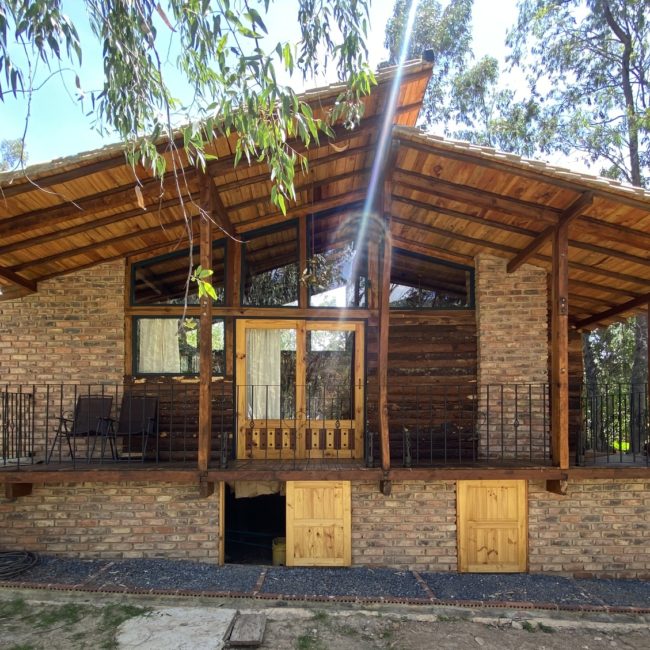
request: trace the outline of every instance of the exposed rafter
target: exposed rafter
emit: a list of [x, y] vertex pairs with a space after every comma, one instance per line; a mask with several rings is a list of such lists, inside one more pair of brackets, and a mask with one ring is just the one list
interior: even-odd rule
[[650, 303], [650, 292], [647, 293], [627, 302], [600, 313], [578, 321], [574, 323], [574, 327], [578, 329], [584, 328], [589, 326], [615, 317], [621, 314], [641, 307]]
[[593, 202], [593, 192], [586, 192], [573, 202], [560, 216], [557, 224], [546, 228], [524, 249], [519, 253], [508, 263], [507, 268], [508, 273], [514, 272], [530, 259], [551, 237], [556, 228], [567, 226], [584, 212]]
[[26, 279], [16, 273], [10, 269], [2, 268], [0, 266], [0, 276], [12, 284], [27, 290], [33, 293], [37, 291], [37, 281]]

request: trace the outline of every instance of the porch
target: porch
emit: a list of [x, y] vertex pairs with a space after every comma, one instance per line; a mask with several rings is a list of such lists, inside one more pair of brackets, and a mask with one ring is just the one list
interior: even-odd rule
[[[118, 481], [132, 471], [189, 473], [199, 470], [199, 383], [170, 381], [117, 384], [55, 384], [5, 385], [0, 390], [0, 473], [60, 474], [91, 475], [113, 473]], [[255, 478], [274, 480], [289, 473], [324, 478], [387, 476], [381, 465], [376, 388], [370, 384], [347, 393], [339, 386], [300, 386], [287, 382], [279, 386], [246, 386], [223, 380], [212, 382], [210, 451], [208, 467], [199, 474], [218, 476], [220, 480]], [[493, 470], [553, 470], [549, 386], [545, 384], [436, 384], [390, 382], [388, 389], [390, 471], [443, 470]], [[571, 467], [649, 468], [647, 386], [635, 390], [622, 385], [584, 388], [572, 415]], [[276, 394], [280, 413], [268, 413], [274, 407], [268, 395]], [[305, 408], [296, 410], [296, 394], [305, 396]], [[357, 410], [363, 414], [360, 426], [349, 415]], [[260, 395], [267, 411], [260, 412]], [[258, 399], [254, 418], [251, 408]]]

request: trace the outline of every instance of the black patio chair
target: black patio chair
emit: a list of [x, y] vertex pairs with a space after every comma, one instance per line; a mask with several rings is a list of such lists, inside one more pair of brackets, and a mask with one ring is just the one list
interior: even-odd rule
[[[67, 417], [63, 411], [60, 416], [55, 436], [46, 461], [49, 463], [59, 440], [65, 437], [69, 450], [70, 456], [74, 461], [75, 455], [72, 439], [80, 437], [90, 438], [94, 437], [92, 448], [89, 452], [89, 459], [94, 452], [97, 437], [102, 437], [102, 456], [104, 451], [105, 439], [107, 432], [107, 424], [110, 419], [110, 413], [112, 405], [112, 396], [98, 395], [79, 395], [72, 417]], [[115, 454], [111, 441], [112, 454]]]
[[[118, 437], [126, 437], [130, 443], [132, 439], [138, 437], [142, 437], [142, 461], [144, 459], [150, 437], [154, 439], [157, 434], [158, 418], [158, 396], [140, 395], [128, 392], [122, 396], [120, 412], [118, 421], [109, 420], [108, 438], [112, 445]], [[156, 450], [156, 461], [158, 461], [158, 454]], [[116, 452], [115, 457], [120, 457]]]

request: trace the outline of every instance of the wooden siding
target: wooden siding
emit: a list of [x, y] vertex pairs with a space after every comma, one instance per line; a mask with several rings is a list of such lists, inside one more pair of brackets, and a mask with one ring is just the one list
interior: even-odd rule
[[[475, 314], [473, 310], [459, 310], [422, 313], [392, 312], [389, 336], [388, 395], [391, 453], [391, 459], [401, 464], [403, 458], [404, 428], [409, 430], [414, 447], [418, 445], [419, 437], [426, 438], [427, 449], [421, 448], [422, 453], [435, 459], [458, 455], [458, 445], [474, 444], [471, 438], [450, 434], [451, 430], [468, 427], [475, 402], [477, 367], [477, 343]], [[367, 366], [368, 370], [368, 424], [370, 432], [377, 431], [377, 382], [376, 378], [377, 348], [376, 328], [368, 328]], [[431, 432], [440, 429], [439, 441]]]

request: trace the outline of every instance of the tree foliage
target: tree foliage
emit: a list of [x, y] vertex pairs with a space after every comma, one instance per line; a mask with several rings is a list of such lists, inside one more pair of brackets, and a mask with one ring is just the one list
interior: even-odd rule
[[[537, 106], [535, 102], [517, 100], [513, 91], [502, 86], [498, 62], [493, 56], [486, 56], [475, 62], [472, 47], [472, 18], [473, 0], [452, 0], [445, 6], [438, 0], [420, 0], [415, 27], [408, 46], [409, 58], [418, 57], [428, 49], [434, 62], [432, 77], [426, 92], [421, 117], [429, 128], [441, 128], [447, 136], [530, 156], [536, 148], [530, 124], [536, 119]], [[407, 0], [397, 0], [393, 15], [387, 26], [385, 44], [390, 53], [390, 63], [396, 62], [403, 43], [403, 24], [406, 18]]]
[[[163, 135], [173, 144], [179, 123], [184, 152], [191, 163], [206, 165], [206, 143], [219, 134], [237, 134], [235, 163], [243, 157], [267, 162], [273, 182], [272, 199], [284, 212], [286, 199], [294, 197], [293, 178], [298, 157], [290, 142], [294, 137], [306, 144], [331, 130], [326, 122], [315, 118], [308, 104], [300, 100], [292, 89], [277, 82], [280, 71], [310, 77], [331, 59], [347, 86], [330, 114], [330, 121], [342, 118], [353, 127], [359, 116], [360, 97], [369, 92], [374, 77], [365, 64], [368, 0], [297, 0], [300, 42], [270, 41], [264, 19], [273, 11], [279, 11], [280, 2], [261, 0], [84, 0], [93, 35], [101, 44], [104, 63], [103, 89], [88, 96], [99, 128], [112, 130], [127, 143], [130, 162], [148, 165], [158, 177], [166, 171], [165, 159], [156, 144]], [[54, 69], [63, 62], [79, 67], [86, 44], [81, 41], [79, 30], [64, 13], [64, 0], [0, 0], [0, 99], [34, 92], [38, 64]], [[168, 51], [177, 53], [176, 64], [193, 94], [184, 104], [173, 96], [165, 77], [164, 66]], [[183, 164], [181, 157], [174, 157], [174, 166]]]
[[568, 153], [581, 152], [590, 163], [599, 164], [604, 175], [624, 180], [637, 186], [644, 186], [650, 177], [650, 19], [647, 0], [521, 0], [518, 22], [508, 35], [508, 42], [512, 49], [512, 62], [526, 71], [534, 96], [540, 105], [540, 140], [548, 151], [552, 149]]
[[27, 156], [24, 151], [23, 142], [21, 139], [5, 139], [0, 142], [0, 171], [10, 170], [25, 162]]

